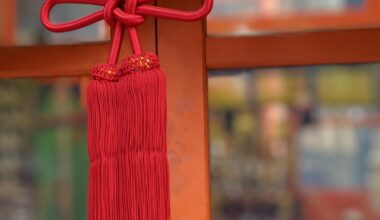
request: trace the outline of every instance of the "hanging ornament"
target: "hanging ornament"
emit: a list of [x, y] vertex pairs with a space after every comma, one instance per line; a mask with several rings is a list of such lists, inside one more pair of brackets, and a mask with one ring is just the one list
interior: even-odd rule
[[[167, 109], [166, 104], [166, 81], [164, 72], [160, 68], [158, 57], [152, 53], [143, 53], [140, 44], [136, 27], [144, 22], [147, 16], [186, 21], [192, 21], [200, 19], [206, 16], [212, 8], [213, 0], [206, 0], [201, 9], [193, 12], [186, 12], [144, 4], [152, 0], [47, 0], [44, 4], [41, 11], [41, 19], [46, 28], [54, 32], [62, 32], [74, 30], [87, 26], [103, 19], [114, 29], [112, 45], [107, 63], [98, 65], [93, 68], [91, 81], [88, 86], [88, 150], [90, 162], [89, 180], [88, 215], [88, 220], [170, 220], [170, 206], [169, 179], [166, 138]], [[105, 7], [101, 10], [74, 21], [54, 25], [49, 19], [50, 10], [56, 5], [64, 3], [91, 4]], [[133, 49], [133, 54], [118, 65], [118, 61], [125, 29], [126, 29]]]

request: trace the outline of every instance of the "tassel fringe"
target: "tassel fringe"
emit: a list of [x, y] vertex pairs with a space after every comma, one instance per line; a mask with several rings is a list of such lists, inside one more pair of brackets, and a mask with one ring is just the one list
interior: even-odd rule
[[167, 108], [166, 103], [166, 80], [165, 75], [160, 69], [156, 55], [152, 54], [144, 54], [140, 56], [132, 56], [125, 60], [121, 68], [110, 65], [99, 65], [93, 69], [93, 78], [88, 87], [88, 129], [88, 149], [90, 161], [89, 207], [89, 220], [170, 220], [169, 181], [166, 135]]

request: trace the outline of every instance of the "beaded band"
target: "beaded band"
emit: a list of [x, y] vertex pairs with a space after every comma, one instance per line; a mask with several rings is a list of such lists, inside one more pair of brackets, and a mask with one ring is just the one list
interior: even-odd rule
[[117, 65], [109, 64], [99, 64], [94, 67], [92, 73], [93, 79], [99, 80], [116, 81], [120, 78], [121, 75]]
[[156, 69], [160, 68], [159, 61], [157, 55], [156, 55], [152, 53], [144, 53], [140, 55], [134, 55], [130, 56], [124, 60], [121, 69], [122, 74], [127, 74], [136, 71], [147, 71], [152, 69]]

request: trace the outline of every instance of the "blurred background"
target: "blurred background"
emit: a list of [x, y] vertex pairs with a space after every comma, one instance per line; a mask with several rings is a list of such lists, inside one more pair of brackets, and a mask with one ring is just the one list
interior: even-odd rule
[[290, 31], [303, 31], [321, 29], [354, 28], [359, 28], [365, 26], [375, 26], [379, 24], [379, 15], [378, 10], [380, 1], [374, 0], [281, 0], [217, 0], [214, 9], [209, 19], [208, 33], [214, 35], [241, 35], [264, 34], [269, 32]]
[[[74, 78], [47, 78], [43, 79], [0, 79], [0, 220], [80, 220], [87, 219], [87, 196], [88, 162], [86, 139], [87, 119], [85, 105], [83, 100], [85, 84], [88, 79]], [[75, 32], [57, 34], [49, 32], [40, 24], [39, 13], [43, 0], [0, 0], [0, 45], [13, 46], [48, 44], [65, 44], [106, 40], [106, 32], [104, 23], [99, 23]], [[67, 5], [55, 8], [52, 14], [54, 21], [66, 21], [84, 15], [99, 8], [86, 5]]]
[[380, 66], [376, 64], [368, 65], [328, 66], [211, 72], [209, 80], [210, 126], [212, 200], [214, 219], [230, 220], [235, 219], [260, 219], [264, 220], [287, 219], [322, 220], [380, 220], [380, 116], [379, 112]]
[[[340, 65], [225, 70], [209, 71], [209, 102], [212, 212], [214, 220], [380, 220], [380, 64]], [[23, 220], [86, 219], [87, 189], [86, 109], [83, 103], [85, 78], [56, 78], [52, 79], [0, 79], [0, 220]], [[234, 36], [269, 35], [273, 33], [366, 28], [380, 25], [380, 0], [215, 0], [215, 7], [208, 21], [208, 35], [213, 36]], [[51, 44], [69, 44], [87, 41], [105, 41], [107, 34], [102, 22], [81, 30], [62, 34], [54, 34], [44, 30], [39, 21], [38, 13], [43, 0], [0, 0], [0, 46]], [[87, 6], [68, 5], [59, 7], [53, 11], [54, 19], [64, 21], [81, 16], [98, 8]]]

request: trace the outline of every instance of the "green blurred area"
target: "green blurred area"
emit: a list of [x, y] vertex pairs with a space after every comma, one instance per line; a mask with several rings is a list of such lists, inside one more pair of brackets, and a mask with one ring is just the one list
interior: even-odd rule
[[[0, 163], [8, 163], [8, 167], [2, 169], [0, 173], [1, 185], [0, 201], [5, 201], [0, 204], [0, 220], [11, 220], [36, 219], [40, 220], [63, 219], [86, 219], [88, 166], [86, 142], [86, 115], [80, 106], [78, 85], [67, 79], [58, 79], [48, 83], [36, 80], [17, 79], [0, 81], [0, 122], [7, 122], [0, 125], [0, 148], [1, 154]], [[10, 140], [12, 136], [16, 140]], [[12, 163], [7, 162], [10, 159]]]

